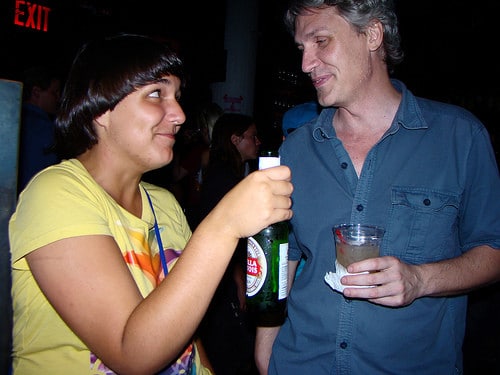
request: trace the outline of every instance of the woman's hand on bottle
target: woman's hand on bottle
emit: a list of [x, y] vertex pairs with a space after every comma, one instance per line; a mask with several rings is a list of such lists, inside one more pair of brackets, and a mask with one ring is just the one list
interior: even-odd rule
[[250, 174], [225, 195], [209, 216], [216, 216], [221, 226], [220, 230], [229, 231], [230, 235], [240, 238], [248, 237], [258, 232], [269, 225], [281, 221], [288, 220], [292, 217], [291, 202], [291, 196], [293, 189], [291, 181], [291, 170], [286, 166], [279, 166], [257, 171]]

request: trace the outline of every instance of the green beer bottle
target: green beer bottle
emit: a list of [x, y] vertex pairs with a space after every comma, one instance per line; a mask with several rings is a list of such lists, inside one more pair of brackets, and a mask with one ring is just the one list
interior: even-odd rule
[[[282, 325], [285, 319], [286, 313], [288, 262], [288, 236], [289, 232], [288, 221], [274, 223], [248, 239], [247, 250], [247, 288], [246, 295], [248, 310], [255, 320], [258, 326], [275, 326]], [[280, 160], [277, 152], [265, 151], [259, 158], [259, 170], [279, 165]]]

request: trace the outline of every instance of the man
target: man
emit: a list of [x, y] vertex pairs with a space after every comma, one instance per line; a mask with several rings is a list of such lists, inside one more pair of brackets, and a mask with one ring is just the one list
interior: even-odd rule
[[[487, 130], [473, 115], [461, 108], [416, 97], [399, 81], [390, 79], [389, 72], [402, 58], [396, 16], [389, 1], [324, 1], [296, 0], [287, 10], [286, 21], [302, 54], [302, 70], [309, 75], [317, 91], [318, 101], [324, 108], [317, 119], [301, 127], [288, 136], [280, 150], [282, 164], [291, 167], [294, 185], [292, 229], [289, 252], [290, 270], [292, 274], [302, 253], [308, 260], [291, 287], [288, 300], [288, 317], [282, 327], [258, 328], [256, 356], [261, 373], [278, 374], [462, 374], [462, 352], [468, 291], [500, 280], [500, 181], [495, 158]], [[335, 271], [335, 250], [331, 227], [342, 223], [358, 223], [382, 226], [386, 230], [379, 257], [351, 264], [347, 272], [363, 274], [342, 276], [343, 292], [334, 291], [324, 280], [326, 273]]]
[[60, 96], [61, 85], [61, 81], [57, 74], [47, 67], [41, 66], [27, 68], [23, 73], [23, 101], [21, 121], [18, 178], [18, 191], [20, 192], [34, 175], [45, 167], [57, 163], [58, 159], [52, 150], [53, 142], [54, 124], [53, 119], [58, 108]]

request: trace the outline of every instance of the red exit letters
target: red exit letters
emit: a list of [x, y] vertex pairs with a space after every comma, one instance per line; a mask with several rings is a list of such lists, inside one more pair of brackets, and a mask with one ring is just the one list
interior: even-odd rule
[[14, 24], [16, 25], [43, 31], [46, 32], [48, 31], [48, 15], [51, 10], [49, 7], [43, 6], [38, 4], [23, 0], [16, 0], [15, 5]]

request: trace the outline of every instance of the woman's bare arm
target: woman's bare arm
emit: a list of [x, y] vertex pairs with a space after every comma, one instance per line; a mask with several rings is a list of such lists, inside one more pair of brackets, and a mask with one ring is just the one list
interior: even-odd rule
[[191, 339], [201, 320], [239, 239], [253, 234], [269, 224], [291, 218], [291, 195], [290, 170], [286, 167], [278, 167], [252, 173], [226, 195], [198, 227], [173, 269], [165, 280], [144, 300], [122, 258], [122, 254], [112, 237], [98, 235], [75, 237], [58, 241], [37, 249], [27, 256], [28, 263], [41, 289], [56, 310], [69, 326], [108, 367], [121, 374], [154, 373], [171, 362]]

